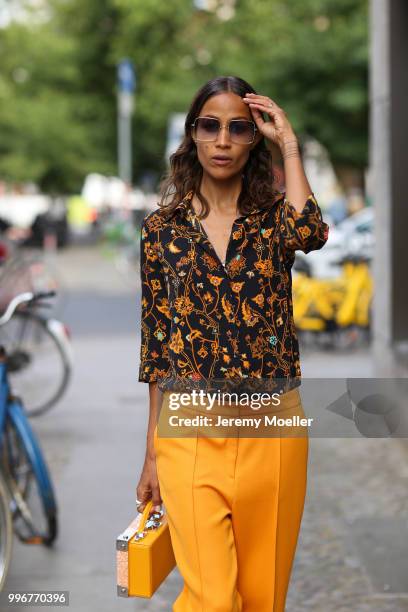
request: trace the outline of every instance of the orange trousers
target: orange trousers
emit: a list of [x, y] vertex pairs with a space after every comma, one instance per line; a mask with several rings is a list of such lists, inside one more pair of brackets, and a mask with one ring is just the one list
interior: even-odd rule
[[[177, 565], [184, 582], [183, 588], [172, 607], [172, 612], [283, 612], [303, 513], [307, 481], [308, 439], [307, 428], [286, 430], [281, 436], [282, 428], [273, 437], [245, 437], [245, 430], [237, 426], [225, 436], [194, 434], [199, 429], [192, 426], [187, 436], [162, 437], [160, 423], [169, 416], [169, 396], [171, 392], [167, 391], [163, 394], [162, 408], [154, 434], [157, 470], [161, 495], [167, 515], [171, 539]], [[294, 416], [305, 417], [298, 388], [283, 394], [280, 408], [262, 408], [254, 416], [261, 417], [269, 411], [285, 419]], [[231, 407], [216, 403], [210, 412], [213, 419], [230, 414]], [[188, 407], [177, 411], [178, 416], [192, 415]]]

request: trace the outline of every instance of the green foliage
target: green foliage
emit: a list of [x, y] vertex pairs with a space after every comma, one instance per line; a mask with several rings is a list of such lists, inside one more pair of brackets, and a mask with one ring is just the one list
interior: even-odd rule
[[[13, 24], [0, 31], [0, 52], [3, 59], [0, 74], [0, 101], [3, 111], [0, 116], [0, 126], [2, 137], [0, 144], [0, 178], [12, 181], [34, 181], [45, 191], [74, 192], [79, 190], [86, 174], [93, 171], [115, 172], [115, 115], [114, 102], [108, 100], [108, 77], [100, 71], [101, 46], [96, 39], [94, 23], [90, 19], [87, 25], [89, 32], [93, 31], [92, 51], [89, 44], [82, 45], [80, 41], [87, 40], [86, 26], [80, 29], [78, 21], [69, 12], [67, 4], [56, 2], [49, 6], [55, 10], [50, 20], [45, 23], [29, 24]], [[111, 99], [114, 87], [114, 68], [111, 68]], [[100, 34], [100, 38], [106, 42], [106, 36]], [[89, 2], [93, 6], [99, 3]]]
[[0, 31], [0, 101], [1, 107], [0, 177], [12, 180], [31, 180], [39, 183], [44, 190], [77, 191], [86, 173], [93, 171], [116, 174], [116, 63], [123, 56], [131, 57], [136, 67], [137, 83], [134, 122], [134, 176], [136, 183], [147, 170], [160, 175], [165, 167], [164, 154], [169, 113], [186, 112], [197, 89], [207, 80], [219, 75], [238, 75], [251, 83], [259, 93], [268, 95], [284, 108], [297, 133], [315, 137], [327, 147], [334, 163], [363, 169], [367, 163], [368, 104], [368, 9], [366, 0], [237, 0], [235, 16], [227, 21], [220, 20], [215, 14], [195, 10], [191, 0], [49, 0], [49, 17], [47, 21], [12, 24]]

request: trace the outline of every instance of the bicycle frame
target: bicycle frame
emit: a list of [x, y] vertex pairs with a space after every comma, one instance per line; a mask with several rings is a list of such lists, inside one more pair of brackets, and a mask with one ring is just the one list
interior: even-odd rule
[[[7, 370], [5, 360], [1, 361], [1, 356], [0, 359], [0, 430], [1, 434], [4, 431], [6, 422], [7, 414], [7, 404], [10, 391], [7, 376]], [[3, 440], [3, 435], [0, 436], [0, 454], [2, 450]]]
[[[5, 482], [11, 496], [10, 505], [13, 517], [14, 531], [22, 542], [30, 544], [43, 544], [50, 547], [56, 539], [58, 531], [57, 506], [53, 487], [47, 464], [36, 436], [29, 422], [27, 413], [21, 400], [12, 394], [8, 377], [8, 366], [7, 353], [4, 347], [0, 344], [0, 459], [4, 474]], [[13, 298], [0, 318], [0, 326], [4, 325], [9, 321], [20, 304], [31, 304], [41, 299], [55, 295], [55, 292], [27, 292], [18, 295]], [[31, 499], [29, 492], [30, 476], [35, 480], [35, 489], [34, 494], [39, 498], [46, 524], [45, 530], [42, 523], [38, 528], [37, 516], [30, 507]], [[26, 461], [25, 471], [27, 476], [23, 490], [21, 488], [20, 454]], [[13, 453], [13, 444], [17, 450], [18, 455]]]
[[17, 398], [8, 403], [8, 415], [20, 435], [25, 447], [27, 454], [35, 475], [41, 489], [42, 499], [46, 512], [50, 514], [55, 513], [57, 509], [55, 501], [55, 494], [46, 464], [42, 461], [42, 455], [39, 446], [28, 419], [25, 414], [24, 409]]
[[56, 513], [57, 509], [53, 487], [47, 467], [43, 459], [41, 451], [35, 435], [33, 431], [22, 404], [18, 398], [10, 397], [10, 388], [7, 376], [7, 365], [5, 360], [0, 361], [0, 453], [2, 452], [4, 441], [4, 433], [6, 425], [6, 420], [10, 419], [19, 434], [27, 453], [28, 460], [30, 461], [33, 471], [41, 490], [41, 497], [44, 508], [48, 515]]

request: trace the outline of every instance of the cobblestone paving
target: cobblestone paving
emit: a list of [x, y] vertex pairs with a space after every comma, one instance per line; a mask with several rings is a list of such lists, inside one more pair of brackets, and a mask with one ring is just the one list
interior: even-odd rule
[[[408, 592], [399, 596], [375, 591], [368, 574], [359, 556], [358, 543], [350, 547], [350, 528], [355, 520], [370, 517], [390, 518], [408, 517], [408, 453], [405, 441], [378, 439], [315, 439], [310, 440], [308, 489], [303, 519], [287, 602], [287, 610], [291, 612], [350, 612], [404, 612], [408, 610]], [[406, 587], [408, 591], [408, 566]]]

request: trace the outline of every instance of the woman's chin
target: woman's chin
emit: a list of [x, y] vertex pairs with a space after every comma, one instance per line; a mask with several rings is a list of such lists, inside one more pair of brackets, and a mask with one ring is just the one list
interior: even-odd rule
[[234, 178], [238, 175], [240, 175], [239, 171], [232, 172], [230, 168], [228, 169], [220, 167], [212, 167], [210, 168], [204, 168], [204, 172], [212, 178], [216, 180], [230, 180]]

